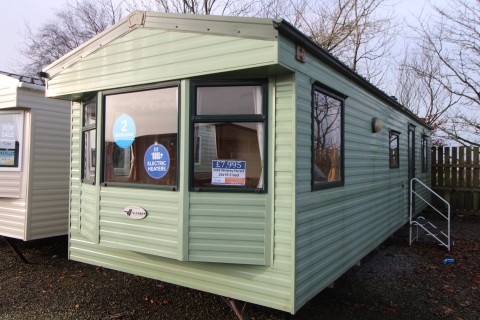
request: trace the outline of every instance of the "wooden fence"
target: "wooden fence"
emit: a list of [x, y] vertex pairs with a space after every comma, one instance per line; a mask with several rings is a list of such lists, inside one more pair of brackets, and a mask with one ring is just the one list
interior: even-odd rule
[[455, 214], [480, 216], [480, 176], [479, 147], [432, 147], [431, 153], [432, 189], [450, 203], [452, 213]]

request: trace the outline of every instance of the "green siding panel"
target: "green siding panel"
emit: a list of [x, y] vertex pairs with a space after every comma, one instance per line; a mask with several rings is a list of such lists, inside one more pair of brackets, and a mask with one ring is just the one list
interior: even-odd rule
[[189, 261], [202, 261], [266, 265], [266, 241], [265, 234], [266, 230], [267, 212], [266, 196], [257, 194], [239, 194], [225, 193], [220, 195], [212, 193], [190, 193], [189, 225]]
[[[140, 189], [121, 188], [109, 186], [101, 188], [100, 197], [100, 244], [107, 246], [151, 254], [171, 258], [178, 258], [178, 245], [179, 215], [183, 213], [179, 211], [179, 203], [180, 193], [171, 191]], [[131, 204], [141, 207], [148, 212], [146, 218], [139, 220], [132, 220], [123, 213], [123, 209]]]
[[[296, 164], [296, 226], [295, 311], [334, 281], [406, 222], [408, 218], [407, 134], [409, 118], [365, 91], [357, 85], [318, 61], [314, 57], [307, 55], [308, 63], [300, 64], [294, 59], [295, 45], [288, 40], [280, 39], [280, 61], [289, 67], [298, 69], [297, 81]], [[345, 103], [345, 138], [344, 142], [345, 168], [345, 186], [315, 191], [311, 191], [311, 87], [314, 82], [318, 82], [347, 96]], [[400, 131], [400, 169], [389, 169], [389, 130]], [[382, 131], [373, 134], [371, 130], [372, 117], [378, 117], [386, 124]]]
[[[269, 160], [269, 178], [275, 185], [270, 184], [270, 191], [266, 194], [238, 194], [202, 192], [183, 192], [184, 184], [179, 186], [180, 192], [107, 186], [98, 187], [98, 209], [99, 244], [95, 243], [78, 231], [81, 202], [85, 210], [93, 210], [96, 202], [95, 195], [88, 192], [80, 182], [80, 119], [79, 104], [74, 104], [73, 112], [71, 202], [71, 232], [69, 255], [71, 259], [165, 281], [287, 311], [292, 311], [293, 299], [293, 250], [292, 237], [294, 233], [292, 214], [294, 195], [273, 197], [277, 187], [281, 190], [287, 182], [291, 184], [294, 168], [286, 164], [295, 159], [292, 149], [295, 139], [275, 140], [274, 126], [269, 126], [269, 147], [273, 153], [277, 144], [284, 148], [282, 170], [277, 170], [272, 156]], [[293, 99], [286, 92], [293, 92], [293, 78], [291, 76], [271, 81], [271, 92], [275, 94], [281, 113], [294, 114]], [[180, 207], [185, 206], [184, 217], [187, 221], [188, 245], [188, 260], [207, 260], [219, 262], [196, 262], [180, 261], [178, 242], [182, 225]], [[130, 221], [122, 216], [122, 209], [131, 203], [146, 208], [148, 215], [144, 220]], [[291, 132], [294, 127], [292, 117], [285, 116], [279, 124], [290, 122], [286, 127]], [[269, 114], [269, 119], [276, 124], [275, 111]], [[93, 226], [95, 222], [85, 219], [86, 227]], [[271, 209], [274, 204], [277, 210], [275, 218]], [[181, 199], [183, 194], [188, 196], [187, 201]], [[269, 259], [271, 266], [264, 266]], [[181, 173], [180, 181], [186, 181]], [[188, 151], [182, 150], [181, 157]]]
[[87, 56], [71, 67], [48, 81], [48, 96], [56, 96], [82, 92], [179, 79], [212, 73], [229, 71], [252, 67], [270, 65], [276, 63], [276, 42], [271, 40], [251, 39], [235, 37], [208, 35], [196, 33], [166, 32], [161, 30], [137, 29], [122, 37], [118, 38], [96, 52]]

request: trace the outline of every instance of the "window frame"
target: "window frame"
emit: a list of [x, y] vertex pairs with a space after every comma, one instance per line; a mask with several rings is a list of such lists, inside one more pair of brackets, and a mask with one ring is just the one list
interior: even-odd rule
[[[25, 140], [24, 134], [26, 118], [25, 120], [25, 111], [21, 110], [0, 110], [0, 114], [9, 114], [18, 115], [21, 119], [21, 130], [18, 131], [19, 135], [17, 137], [18, 141], [15, 141], [15, 146], [14, 153], [15, 151], [14, 160], [14, 165], [0, 165], [0, 172], [11, 172], [22, 171], [23, 153], [24, 146]], [[12, 149], [7, 149], [10, 150]]]
[[[171, 82], [158, 84], [146, 85], [113, 89], [101, 92], [102, 108], [102, 127], [100, 131], [101, 139], [101, 167], [100, 174], [101, 186], [109, 186], [122, 187], [146, 189], [150, 189], [174, 191], [178, 191], [180, 183], [180, 144], [179, 146], [180, 139], [181, 117], [181, 85], [179, 81]], [[175, 179], [175, 185], [156, 185], [145, 183], [115, 182], [105, 181], [106, 158], [105, 147], [106, 114], [106, 97], [110, 95], [122, 94], [161, 89], [166, 89], [169, 88], [177, 88], [177, 130], [176, 147], [177, 171]]]
[[[389, 161], [389, 168], [392, 169], [396, 169], [400, 168], [400, 132], [394, 130], [390, 130], [389, 133], [388, 137], [389, 137], [388, 143]], [[396, 136], [397, 144], [396, 149], [396, 162], [393, 166], [392, 163], [392, 154], [391, 150], [392, 150], [390, 143], [391, 143], [391, 138], [392, 136]]]
[[429, 155], [428, 148], [428, 136], [424, 134], [423, 136], [422, 134], [421, 145], [421, 155], [422, 169], [422, 173], [424, 173], [428, 172], [428, 166], [429, 160], [428, 153]]
[[[344, 140], [345, 134], [345, 101], [347, 96], [337, 91], [319, 83], [313, 83], [311, 91], [311, 114], [310, 118], [311, 124], [311, 159], [310, 163], [311, 167], [311, 191], [314, 191], [332, 188], [340, 187], [345, 185], [345, 144]], [[341, 154], [340, 159], [340, 171], [341, 179], [337, 181], [315, 182], [314, 176], [315, 176], [314, 168], [315, 158], [315, 148], [314, 144], [315, 126], [314, 120], [315, 110], [315, 92], [317, 91], [340, 102], [340, 115], [341, 119], [340, 121], [341, 127], [340, 138], [341, 146], [340, 150]]]
[[[228, 80], [205, 80], [191, 81], [190, 86], [190, 115], [189, 128], [190, 132], [189, 143], [189, 156], [188, 160], [189, 166], [189, 190], [193, 192], [214, 192], [247, 193], [268, 193], [268, 150], [269, 146], [268, 141], [268, 79], [230, 79]], [[214, 122], [235, 123], [242, 122], [263, 123], [264, 136], [263, 165], [263, 188], [247, 188], [230, 186], [198, 187], [194, 187], [195, 159], [194, 147], [195, 133], [195, 123], [212, 123]], [[262, 89], [262, 114], [223, 115], [197, 115], [197, 88], [202, 87], [234, 87], [237, 86], [260, 86]]]
[[[98, 134], [98, 98], [96, 94], [84, 98], [81, 104], [81, 159], [81, 182], [94, 185], [96, 182], [96, 178], [98, 171], [98, 167], [96, 161], [96, 157], [98, 150], [97, 140]], [[85, 178], [85, 158], [87, 155], [85, 151], [86, 144], [85, 137], [84, 133], [95, 130], [95, 135], [94, 139], [95, 143], [95, 150], [91, 150], [95, 153], [95, 158], [91, 158], [94, 163], [95, 167], [94, 177], [93, 180]], [[85, 106], [91, 103], [95, 103], [95, 124], [85, 125]]]

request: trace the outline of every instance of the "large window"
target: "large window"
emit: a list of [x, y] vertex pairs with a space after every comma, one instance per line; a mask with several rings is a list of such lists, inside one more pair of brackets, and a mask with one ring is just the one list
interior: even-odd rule
[[104, 156], [104, 182], [120, 184], [125, 183], [143, 185], [165, 186], [173, 189], [177, 184], [177, 172], [178, 168], [177, 159], [178, 135], [178, 86], [170, 87], [150, 89], [141, 91], [125, 92], [106, 94], [104, 99], [105, 109]]
[[190, 160], [192, 171], [191, 187], [195, 190], [216, 190], [265, 191], [266, 135], [266, 82], [234, 82], [229, 84], [207, 83], [197, 83], [193, 85], [193, 98], [192, 109], [193, 117], [191, 126], [192, 130]]
[[9, 168], [12, 170], [19, 170], [20, 166], [20, 154], [22, 149], [23, 137], [23, 112], [0, 112], [0, 168]]
[[399, 168], [400, 166], [399, 153], [399, 133], [395, 131], [390, 131], [389, 134], [389, 164], [390, 168]]
[[312, 188], [317, 189], [342, 185], [344, 180], [343, 173], [343, 107], [344, 99], [340, 96], [327, 91], [315, 85], [313, 89], [312, 105], [312, 184]]
[[95, 97], [91, 99], [84, 102], [82, 107], [83, 111], [82, 131], [83, 137], [83, 148], [82, 177], [83, 181], [88, 181], [93, 183], [95, 181], [96, 165], [96, 132], [97, 110], [97, 102]]

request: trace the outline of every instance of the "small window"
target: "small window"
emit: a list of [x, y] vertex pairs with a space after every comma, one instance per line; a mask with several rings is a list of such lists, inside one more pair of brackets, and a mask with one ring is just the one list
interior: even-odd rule
[[113, 93], [104, 95], [105, 115], [104, 148], [104, 164], [103, 181], [107, 184], [131, 184], [166, 187], [173, 189], [177, 184], [177, 171], [178, 165], [177, 161], [178, 129], [178, 86], [147, 89], [140, 91]]
[[421, 148], [421, 156], [422, 168], [422, 172], [427, 172], [428, 170], [428, 160], [429, 162], [428, 155], [428, 150], [429, 152], [428, 143], [428, 137], [424, 135], [423, 137], [422, 135]]
[[82, 108], [83, 114], [82, 129], [83, 139], [83, 143], [82, 180], [84, 181], [95, 182], [96, 166], [96, 129], [97, 113], [97, 109], [96, 96], [94, 98], [84, 102]]
[[343, 111], [344, 99], [337, 95], [327, 91], [315, 85], [313, 89], [312, 128], [312, 189], [317, 189], [342, 185], [344, 180], [343, 157]]
[[193, 94], [191, 132], [191, 165], [192, 171], [191, 188], [198, 191], [203, 190], [265, 191], [265, 171], [264, 166], [266, 159], [266, 82], [253, 82], [241, 83], [233, 82], [224, 84], [208, 83], [197, 83], [193, 85]]
[[399, 154], [399, 133], [394, 131], [390, 131], [389, 136], [389, 158], [390, 168], [398, 168], [400, 167]]
[[23, 139], [23, 118], [24, 120], [23, 112], [0, 112], [0, 167], [3, 171], [7, 171], [9, 169], [16, 171], [20, 170], [20, 154], [22, 149]]

